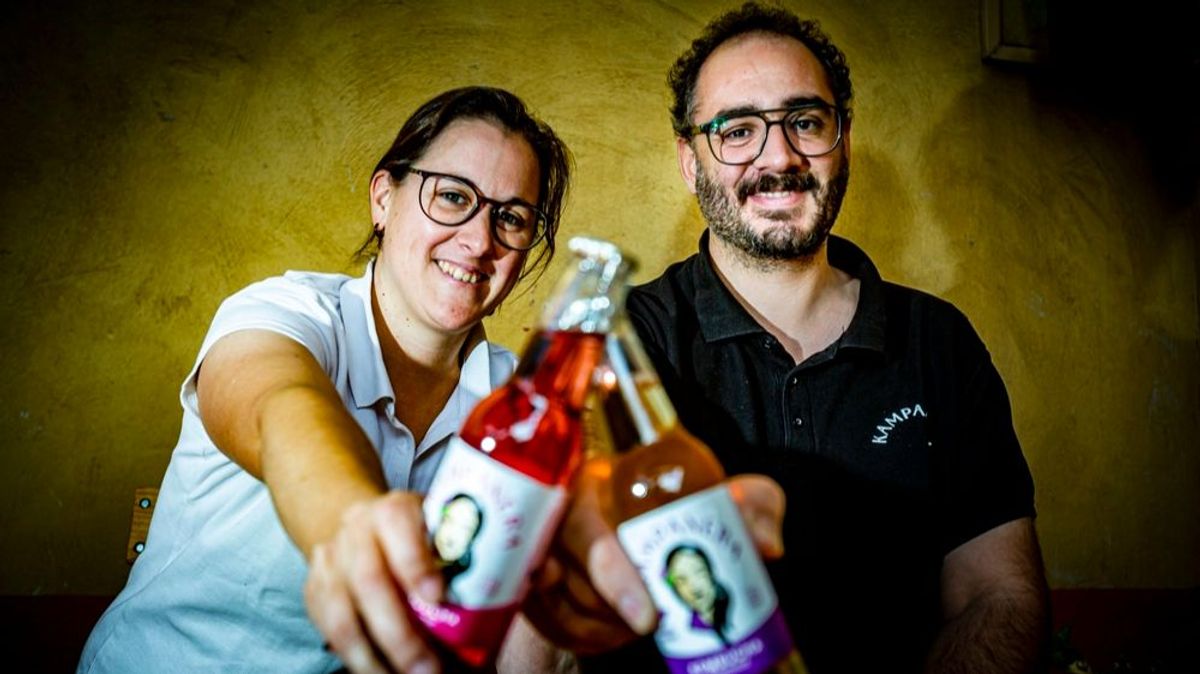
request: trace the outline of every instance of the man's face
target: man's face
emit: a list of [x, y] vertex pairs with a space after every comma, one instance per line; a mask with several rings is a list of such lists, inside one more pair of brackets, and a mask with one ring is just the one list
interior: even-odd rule
[[[740, 167], [721, 164], [714, 157], [703, 134], [679, 143], [681, 171], [698, 198], [701, 211], [716, 237], [753, 258], [764, 261], [808, 258], [821, 249], [836, 219], [849, 179], [849, 128], [845, 124], [841, 144], [831, 153], [818, 157], [805, 157], [789, 146], [780, 125], [771, 126], [762, 153], [751, 163]], [[693, 122], [699, 124], [735, 109], [765, 110], [787, 107], [801, 101], [821, 100], [832, 105], [833, 95], [822, 66], [810, 50], [797, 40], [774, 35], [751, 34], [728, 41], [713, 52], [701, 69], [696, 86]]]

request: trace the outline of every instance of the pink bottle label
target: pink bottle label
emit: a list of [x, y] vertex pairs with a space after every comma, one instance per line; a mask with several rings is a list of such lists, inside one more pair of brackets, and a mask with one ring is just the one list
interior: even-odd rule
[[566, 491], [563, 487], [546, 485], [491, 458], [456, 437], [452, 439], [422, 505], [434, 555], [446, 581], [446, 601], [434, 606], [413, 597], [409, 601], [420, 620], [441, 640], [452, 645], [468, 645], [492, 650], [500, 644], [518, 607], [528, 589], [530, 571], [543, 557], [566, 501]]

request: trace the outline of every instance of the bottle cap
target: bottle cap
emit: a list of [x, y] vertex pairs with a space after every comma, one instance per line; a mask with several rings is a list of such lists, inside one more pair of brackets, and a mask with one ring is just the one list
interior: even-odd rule
[[569, 240], [568, 248], [576, 257], [575, 268], [566, 274], [548, 304], [543, 319], [543, 325], [552, 330], [568, 330], [597, 333], [610, 331], [613, 316], [623, 304], [628, 276], [636, 264], [616, 244], [599, 238], [576, 236]]

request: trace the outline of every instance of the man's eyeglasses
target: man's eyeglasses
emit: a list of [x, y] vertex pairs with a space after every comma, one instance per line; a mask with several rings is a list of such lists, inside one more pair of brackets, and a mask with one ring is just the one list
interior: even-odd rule
[[[792, 107], [752, 111], [742, 114], [716, 117], [706, 123], [692, 127], [692, 135], [705, 133], [711, 152], [719, 162], [729, 165], [745, 165], [754, 162], [762, 153], [772, 126], [779, 125], [783, 128], [785, 137], [792, 150], [806, 157], [818, 157], [830, 153], [839, 145], [842, 138], [842, 115], [838, 109], [822, 102]], [[779, 119], [771, 120], [767, 115], [784, 114]]]
[[457, 176], [411, 168], [407, 171], [422, 177], [419, 193], [419, 202], [422, 212], [433, 221], [444, 226], [459, 226], [472, 219], [486, 203], [490, 208], [490, 228], [494, 240], [506, 248], [519, 251], [527, 251], [534, 247], [546, 233], [547, 217], [535, 207], [519, 199], [502, 202], [486, 197], [470, 180]]

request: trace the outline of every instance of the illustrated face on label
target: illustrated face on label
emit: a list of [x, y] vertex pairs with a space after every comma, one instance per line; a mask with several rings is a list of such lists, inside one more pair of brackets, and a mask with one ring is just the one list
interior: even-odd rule
[[467, 494], [459, 493], [447, 500], [441, 509], [441, 515], [436, 529], [433, 534], [433, 547], [444, 577], [448, 583], [456, 576], [470, 569], [472, 545], [483, 527], [483, 512], [477, 501]]
[[680, 600], [691, 610], [693, 615], [692, 626], [713, 629], [724, 643], [729, 604], [729, 592], [715, 577], [707, 555], [698, 547], [691, 545], [681, 545], [672, 549], [666, 559], [664, 573], [666, 583]]
[[555, 527], [546, 524], [556, 522], [566, 498], [565, 488], [547, 486], [494, 460], [456, 437], [451, 442], [425, 497], [423, 509], [433, 554], [447, 582], [447, 600], [461, 608], [477, 609], [494, 608], [518, 603], [528, 582], [531, 560], [537, 559], [549, 543]]
[[672, 674], [760, 674], [793, 651], [793, 643], [766, 570], [756, 551], [739, 512], [723, 484], [676, 500], [621, 523], [616, 531], [623, 548], [638, 569], [661, 615], [654, 638]]

